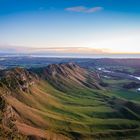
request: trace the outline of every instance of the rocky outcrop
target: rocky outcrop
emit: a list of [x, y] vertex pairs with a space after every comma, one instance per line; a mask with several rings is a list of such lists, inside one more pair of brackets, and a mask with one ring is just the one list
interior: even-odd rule
[[37, 75], [34, 74], [22, 68], [15, 68], [13, 69], [2, 71], [1, 76], [1, 82], [7, 86], [8, 88], [13, 89], [18, 89], [22, 91], [28, 92], [29, 91], [29, 87], [33, 85], [34, 85], [34, 84], [37, 79]]

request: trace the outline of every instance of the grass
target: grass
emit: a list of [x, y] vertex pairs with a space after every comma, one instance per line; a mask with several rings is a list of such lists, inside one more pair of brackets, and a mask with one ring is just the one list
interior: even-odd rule
[[71, 139], [76, 139], [79, 137], [80, 140], [101, 139], [105, 139], [107, 136], [109, 140], [110, 139], [123, 136], [123, 138], [127, 137], [126, 133], [129, 133], [130, 137], [134, 137], [134, 133], [138, 135], [138, 132], [140, 128], [139, 117], [140, 119], [140, 114], [128, 107], [124, 105], [126, 99], [133, 100], [139, 97], [135, 97], [127, 96], [131, 93], [122, 91], [122, 93], [119, 91], [102, 90], [98, 90], [87, 88], [80, 87], [71, 89], [67, 87], [65, 92], [56, 89], [46, 81], [42, 81], [30, 89], [30, 93], [21, 92], [13, 93], [12, 97], [6, 98], [10, 105], [11, 104], [26, 123], [29, 123], [33, 126], [44, 130], [45, 131], [50, 131], [56, 134], [62, 134]]
[[[49, 128], [54, 131], [56, 131], [60, 133], [64, 133], [67, 135], [72, 135], [73, 138], [73, 133], [78, 134], [82, 137], [84, 138], [84, 136], [88, 137], [87, 139], [91, 137], [93, 133], [109, 133], [111, 130], [114, 133], [120, 130], [122, 131], [134, 129], [139, 128], [140, 122], [136, 119], [132, 120], [126, 115], [122, 114], [119, 107], [117, 108], [118, 105], [115, 102], [113, 106], [109, 101], [112, 101], [113, 97], [116, 94], [106, 91], [102, 91], [85, 88], [83, 89], [72, 89], [66, 92], [62, 92], [57, 90], [50, 85], [49, 83], [44, 82], [34, 88], [41, 90], [40, 94], [47, 94], [46, 99], [46, 104], [42, 102], [44, 101], [39, 101], [38, 102], [39, 98], [36, 98], [38, 103], [40, 102], [40, 104], [37, 108], [43, 112], [45, 113], [39, 113], [46, 122], [49, 122]], [[128, 112], [131, 114], [134, 112], [129, 110]], [[51, 102], [47, 102], [47, 100], [51, 100]], [[34, 93], [33, 95], [30, 96], [34, 96]]]
[[109, 79], [104, 79], [103, 77], [103, 80], [104, 82], [109, 84], [109, 85], [108, 89], [112, 92], [110, 93], [115, 95], [114, 96], [125, 99], [131, 101], [135, 102], [139, 104], [140, 102], [139, 103], [140, 99], [140, 92], [137, 91], [137, 89], [125, 89], [124, 90], [123, 85], [127, 83], [133, 82], [133, 80], [121, 79], [120, 80], [118, 79], [116, 80], [111, 78]]
[[140, 102], [140, 93], [139, 92], [128, 90], [123, 89], [119, 90], [114, 90], [113, 93], [115, 95], [118, 97], [119, 97], [129, 100], [139, 103], [140, 103], [139, 100]]

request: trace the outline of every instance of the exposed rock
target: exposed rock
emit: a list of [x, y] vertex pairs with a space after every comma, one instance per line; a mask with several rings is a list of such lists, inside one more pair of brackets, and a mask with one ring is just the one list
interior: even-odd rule
[[22, 91], [28, 92], [29, 91], [29, 87], [33, 85], [34, 85], [35, 81], [37, 78], [37, 76], [35, 74], [31, 73], [28, 71], [22, 68], [16, 68], [12, 69], [3, 71], [1, 75], [1, 79], [2, 83], [4, 83], [8, 88], [13, 89], [18, 89]]

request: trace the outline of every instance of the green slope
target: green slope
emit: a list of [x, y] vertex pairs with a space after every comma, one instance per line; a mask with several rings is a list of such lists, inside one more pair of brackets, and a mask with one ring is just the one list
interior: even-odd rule
[[[61, 82], [61, 88], [59, 83], [64, 77], [60, 73], [59, 78], [55, 75], [51, 80], [46, 78], [32, 78], [35, 84], [29, 86], [28, 90], [24, 90], [17, 88], [16, 89], [7, 87], [5, 84], [1, 84], [0, 92], [3, 100], [7, 105], [0, 110], [2, 115], [6, 114], [9, 106], [11, 107], [12, 112], [10, 115], [10, 119], [6, 116], [1, 118], [1, 124], [2, 126], [5, 119], [5, 127], [8, 127], [12, 133], [8, 138], [13, 134], [16, 138], [18, 134], [19, 135], [24, 137], [24, 135], [27, 140], [26, 135], [30, 140], [33, 136], [33, 139], [49, 139], [56, 140], [54, 139], [63, 140], [100, 140], [113, 140], [118, 139], [127, 140], [131, 139], [136, 140], [140, 137], [140, 104], [138, 103], [131, 102], [128, 100], [115, 95], [112, 90], [101, 88], [96, 88], [96, 86], [87, 86], [84, 84], [77, 82], [77, 76], [72, 77], [73, 73], [71, 71], [70, 78], [65, 78], [65, 82]], [[99, 85], [100, 80], [95, 78], [93, 81], [94, 85]], [[18, 131], [13, 131], [13, 127], [9, 127], [9, 122], [16, 127]], [[14, 82], [21, 87], [21, 85], [18, 81]], [[55, 77], [55, 84], [51, 84], [54, 79]], [[28, 78], [24, 78], [24, 82], [29, 79]], [[65, 70], [66, 74], [68, 72], [67, 67]], [[64, 85], [66, 89], [61, 89]], [[84, 76], [81, 72], [81, 77]], [[90, 78], [87, 75], [86, 78]], [[87, 79], [85, 80], [89, 84]], [[91, 78], [90, 83], [91, 85]], [[71, 80], [74, 79], [74, 81]], [[71, 85], [68, 84], [71, 83]]]

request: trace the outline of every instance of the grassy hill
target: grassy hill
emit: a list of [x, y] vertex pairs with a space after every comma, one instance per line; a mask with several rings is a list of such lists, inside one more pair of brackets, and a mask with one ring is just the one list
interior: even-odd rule
[[100, 84], [102, 81], [97, 73], [88, 71], [74, 64], [68, 63], [70, 64], [51, 65], [45, 68], [36, 69], [30, 70], [25, 70], [21, 68], [4, 71], [1, 77], [0, 92], [1, 97], [0, 108], [0, 121], [1, 119], [0, 128], [0, 138], [3, 139], [11, 138], [14, 139], [31, 139], [64, 140], [97, 140], [101, 139], [106, 140], [117, 140], [115, 139], [129, 140], [131, 139], [138, 140], [140, 136], [140, 104], [138, 103], [131, 102], [128, 100], [115, 95], [112, 91], [101, 86]]

